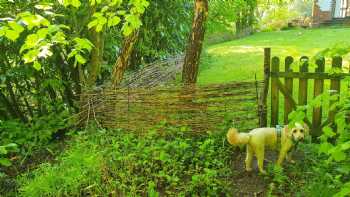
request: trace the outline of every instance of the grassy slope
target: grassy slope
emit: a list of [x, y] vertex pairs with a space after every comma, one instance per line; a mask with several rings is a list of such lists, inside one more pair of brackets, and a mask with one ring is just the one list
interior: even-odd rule
[[264, 47], [272, 47], [272, 56], [283, 56], [291, 55], [294, 57], [299, 57], [303, 55], [313, 56], [314, 55], [321, 50], [339, 43], [349, 42], [350, 28], [322, 28], [320, 29], [310, 29], [306, 30], [302, 29], [277, 32], [267, 32], [257, 33], [252, 36], [242, 39], [223, 43], [206, 47], [203, 57], [199, 79], [199, 84], [220, 83], [231, 81], [253, 80], [256, 72], [259, 79], [262, 77], [263, 53]]

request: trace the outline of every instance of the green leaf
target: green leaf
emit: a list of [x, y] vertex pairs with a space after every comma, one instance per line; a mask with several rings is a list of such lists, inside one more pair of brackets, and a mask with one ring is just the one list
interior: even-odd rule
[[4, 155], [8, 153], [8, 151], [7, 151], [5, 146], [0, 146], [0, 155]]
[[88, 28], [89, 29], [90, 29], [98, 24], [98, 20], [96, 19], [94, 20], [90, 22], [89, 21]]
[[41, 38], [36, 34], [31, 34], [27, 36], [25, 41], [24, 46], [23, 44], [20, 50], [20, 52], [21, 54], [24, 50], [33, 48], [39, 44], [39, 42], [43, 39], [39, 39]]
[[48, 28], [42, 28], [38, 30], [36, 34], [37, 34], [39, 38], [43, 39], [46, 38], [46, 37], [48, 33]]
[[38, 71], [40, 71], [42, 66], [41, 65], [38, 61], [35, 61], [33, 65], [34, 68]]
[[96, 32], [101, 32], [103, 28], [103, 25], [98, 24], [96, 27]]
[[55, 43], [68, 44], [67, 40], [66, 42], [66, 37], [64, 33], [62, 32], [57, 32], [51, 39], [53, 43]]
[[9, 143], [11, 144], [8, 144], [4, 147], [12, 148], [16, 148], [17, 146], [17, 144], [13, 143]]
[[7, 38], [13, 41], [16, 41], [20, 34], [19, 33], [19, 32], [12, 30], [6, 30], [5, 35]]
[[86, 59], [79, 54], [78, 54], [76, 55], [75, 56], [75, 57], [78, 63], [83, 64], [87, 63], [86, 62]]
[[8, 159], [4, 158], [0, 158], [0, 165], [7, 167], [11, 166], [11, 161]]
[[40, 51], [38, 49], [34, 49], [27, 52], [27, 53], [23, 55], [23, 59], [25, 63], [29, 63], [34, 62], [37, 58], [38, 55]]
[[325, 134], [328, 138], [331, 137], [332, 137], [336, 135], [335, 131], [334, 133], [333, 131], [330, 127], [326, 126], [328, 127], [324, 127], [323, 130], [324, 136]]
[[24, 28], [20, 25], [13, 21], [9, 22], [8, 23], [9, 27], [10, 27], [15, 31], [20, 34], [21, 33], [24, 31]]
[[86, 50], [91, 51], [93, 46], [94, 46], [89, 40], [84, 38], [84, 39], [79, 38], [75, 38], [74, 41], [75, 41], [77, 45], [76, 44], [75, 48], [84, 49], [88, 49]]
[[96, 2], [95, 0], [88, 0], [90, 1], [90, 5], [93, 6], [97, 3]]
[[1, 27], [0, 30], [0, 37], [4, 36], [6, 31], [8, 28], [6, 27]]
[[341, 148], [344, 152], [345, 151], [349, 149], [350, 149], [350, 141], [347, 142], [342, 144], [341, 143]]
[[108, 27], [114, 26], [119, 24], [121, 21], [120, 17], [116, 16], [112, 17], [108, 20]]
[[322, 143], [319, 148], [319, 153], [329, 154], [329, 150], [333, 148], [333, 145], [327, 142], [326, 143]]
[[336, 197], [342, 197], [349, 196], [350, 192], [350, 182], [348, 182], [344, 184], [341, 188], [340, 192], [339, 192], [333, 196]]
[[340, 161], [344, 161], [346, 159], [346, 155], [342, 150], [336, 149], [333, 153], [332, 151], [332, 156], [334, 160], [338, 162]]
[[129, 22], [133, 29], [135, 29], [139, 28], [142, 24], [142, 23], [139, 17], [135, 15], [128, 15], [124, 17], [126, 18], [124, 19], [128, 22]]
[[102, 13], [106, 12], [109, 8], [109, 6], [104, 6], [101, 10]]
[[124, 25], [122, 29], [124, 37], [125, 36], [129, 36], [133, 31], [133, 29], [128, 25]]
[[79, 8], [81, 4], [82, 3], [78, 0], [58, 0], [58, 2], [66, 7], [67, 7], [71, 5], [76, 8]]

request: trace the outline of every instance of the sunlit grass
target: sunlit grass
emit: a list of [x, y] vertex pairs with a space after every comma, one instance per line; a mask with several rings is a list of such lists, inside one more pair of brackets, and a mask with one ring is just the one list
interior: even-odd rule
[[[276, 32], [265, 32], [257, 33], [246, 38], [209, 46], [205, 48], [202, 58], [202, 62], [200, 67], [199, 84], [223, 83], [233, 81], [245, 81], [254, 80], [256, 74], [259, 80], [262, 78], [263, 62], [263, 49], [269, 46], [272, 50], [272, 56], [277, 56], [283, 58], [287, 56], [292, 56], [298, 59], [304, 55], [312, 57], [320, 51], [326, 48], [334, 46], [336, 44], [349, 42], [350, 28], [321, 28], [319, 29], [301, 29]], [[348, 68], [350, 63], [345, 60], [344, 67]], [[315, 70], [311, 66], [310, 71]], [[282, 58], [280, 62], [284, 62]], [[281, 69], [284, 67], [282, 64]]]

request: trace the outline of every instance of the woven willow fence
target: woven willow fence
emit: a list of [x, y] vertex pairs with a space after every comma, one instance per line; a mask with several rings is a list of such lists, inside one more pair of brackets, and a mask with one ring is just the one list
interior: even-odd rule
[[87, 92], [81, 97], [85, 99], [81, 105], [83, 110], [80, 114], [80, 122], [95, 122], [100, 126], [106, 128], [119, 128], [142, 132], [148, 131], [148, 130], [161, 122], [166, 122], [167, 124], [179, 127], [186, 126], [196, 132], [214, 131], [221, 126], [227, 125], [229, 121], [233, 121], [233, 124], [242, 130], [252, 128], [258, 125], [257, 107], [257, 88], [261, 86], [261, 82], [236, 82], [238, 83], [192, 87], [171, 87], [167, 86], [163, 87], [147, 88], [125, 88], [114, 90], [104, 90]]
[[128, 73], [124, 78], [121, 87], [126, 88], [135, 88], [139, 87], [146, 88], [155, 87], [163, 85], [168, 85], [169, 83], [174, 82], [177, 74], [181, 73], [184, 59], [184, 55], [176, 55], [178, 56], [171, 57], [161, 61], [157, 61], [144, 66], [143, 68], [138, 70], [135, 72]]

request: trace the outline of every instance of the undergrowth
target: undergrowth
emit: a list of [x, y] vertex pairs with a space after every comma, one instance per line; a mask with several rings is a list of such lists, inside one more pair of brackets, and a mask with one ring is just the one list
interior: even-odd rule
[[19, 196], [69, 196], [92, 195], [141, 196], [155, 196], [159, 195], [174, 196], [186, 196], [190, 195], [203, 196], [213, 196], [229, 194], [232, 190], [231, 182], [232, 172], [229, 164], [232, 152], [224, 141], [224, 135], [219, 133], [195, 138], [185, 135], [183, 129], [159, 127], [142, 136], [118, 130], [112, 131], [101, 130], [97, 131], [93, 129], [87, 132], [79, 133], [66, 152], [57, 158], [57, 162], [52, 164], [42, 164], [37, 170], [31, 171], [19, 178]]

